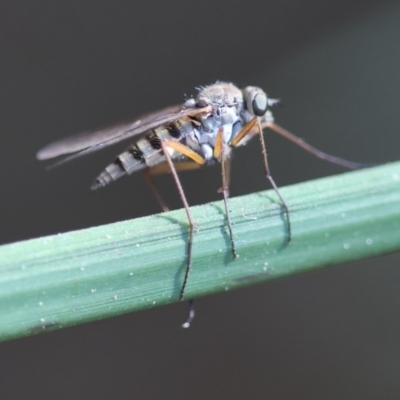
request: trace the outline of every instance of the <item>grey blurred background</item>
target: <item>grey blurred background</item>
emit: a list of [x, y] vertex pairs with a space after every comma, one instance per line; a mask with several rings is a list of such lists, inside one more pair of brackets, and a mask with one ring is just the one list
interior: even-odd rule
[[[276, 121], [321, 149], [350, 160], [366, 162], [387, 162], [399, 159], [400, 101], [400, 3], [393, 1], [356, 1], [278, 0], [237, 2], [221, 0], [152, 2], [112, 1], [1, 1], [0, 6], [0, 113], [1, 153], [0, 240], [2, 244], [151, 214], [159, 211], [140, 174], [119, 181], [103, 190], [90, 192], [91, 180], [126, 144], [51, 171], [34, 159], [36, 151], [47, 143], [71, 134], [127, 119], [183, 100], [183, 96], [195, 93], [194, 87], [226, 79], [240, 86], [259, 85], [286, 105], [275, 110]], [[391, 255], [199, 299], [197, 320], [189, 331], [179, 329], [186, 314], [186, 304], [178, 304], [0, 344], [0, 396], [4, 399], [202, 399], [206, 398], [255, 399], [398, 399], [400, 395], [400, 272], [398, 255]], [[268, 133], [266, 137], [273, 175], [280, 186], [345, 171], [316, 159], [276, 136]], [[235, 151], [231, 196], [266, 189], [258, 141]], [[220, 171], [213, 167], [181, 175], [191, 205], [219, 199]], [[180, 201], [169, 175], [157, 180], [171, 207], [180, 208]]]

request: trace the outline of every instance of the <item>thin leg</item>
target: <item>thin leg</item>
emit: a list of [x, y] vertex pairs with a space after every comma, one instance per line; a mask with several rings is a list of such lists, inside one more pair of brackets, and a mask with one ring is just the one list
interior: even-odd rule
[[262, 150], [265, 172], [267, 178], [270, 182], [272, 186], [279, 198], [283, 207], [285, 214], [287, 218], [288, 230], [288, 241], [290, 244], [291, 238], [291, 226], [289, 214], [289, 210], [287, 205], [280, 193], [278, 188], [275, 182], [270, 173], [267, 156], [266, 148], [264, 139], [263, 135], [262, 126], [258, 117], [254, 117], [252, 120], [247, 123], [231, 142], [230, 145], [235, 148], [245, 136], [250, 135], [254, 135], [258, 131], [260, 139]]
[[144, 173], [146, 181], [156, 199], [160, 206], [163, 212], [169, 211], [168, 207], [164, 201], [155, 183], [149, 168], [147, 168]]
[[[175, 170], [179, 172], [180, 171], [186, 171], [191, 170], [198, 169], [202, 167], [202, 165], [196, 163], [191, 161], [186, 161], [188, 162], [182, 162], [174, 163]], [[149, 173], [152, 175], [156, 175], [161, 174], [170, 173], [169, 167], [166, 163], [162, 163], [149, 168]]]
[[358, 169], [371, 167], [376, 164], [359, 163], [346, 160], [323, 152], [310, 145], [300, 138], [296, 136], [282, 127], [273, 122], [269, 121], [262, 124], [262, 128], [268, 128], [284, 137], [313, 155], [316, 157], [335, 164], [351, 169]]
[[[189, 206], [187, 201], [181, 184], [173, 163], [167, 149], [167, 145], [162, 140], [160, 141], [161, 147], [172, 174], [179, 193], [186, 212], [187, 217], [189, 224], [189, 235], [188, 239], [187, 260], [187, 264], [184, 279], [179, 296], [179, 300], [183, 300], [186, 286], [191, 268], [192, 264], [192, 254], [193, 236], [195, 224], [191, 214]], [[194, 315], [193, 301], [191, 301], [191, 309], [193, 309], [189, 314], [188, 320], [182, 325], [185, 327], [189, 327]]]
[[226, 158], [225, 151], [225, 147], [222, 142], [221, 151], [221, 160], [222, 182], [222, 188], [219, 190], [222, 192], [224, 201], [226, 219], [230, 237], [232, 253], [234, 258], [239, 257], [236, 251], [235, 244], [233, 237], [233, 232], [230, 217], [228, 204], [229, 194], [230, 168], [230, 159]]
[[191, 299], [189, 301], [189, 311], [187, 321], [184, 323], [182, 325], [183, 328], [189, 328], [195, 316], [195, 312], [194, 301], [195, 300]]
[[270, 173], [267, 156], [266, 148], [261, 124], [258, 117], [256, 117], [258, 126], [261, 145], [264, 163], [265, 173], [267, 178], [270, 182], [273, 188], [277, 194], [282, 204], [285, 213], [287, 218], [288, 230], [288, 242], [290, 243], [292, 235], [291, 234], [291, 226], [288, 207], [285, 201], [281, 195], [277, 186], [273, 178]]
[[[149, 168], [146, 168], [144, 173], [146, 181], [148, 185], [160, 206], [163, 212], [169, 211], [169, 207], [166, 204], [161, 195], [161, 194], [156, 185], [153, 178], [153, 175], [169, 173], [170, 170], [167, 164], [163, 163]], [[201, 165], [194, 162], [181, 162], [174, 165], [176, 171], [183, 171], [197, 169], [201, 167]]]

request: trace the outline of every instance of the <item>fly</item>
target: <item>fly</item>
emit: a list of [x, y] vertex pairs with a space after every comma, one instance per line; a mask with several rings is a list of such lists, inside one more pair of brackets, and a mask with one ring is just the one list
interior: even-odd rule
[[[244, 145], [254, 136], [258, 135], [260, 139], [265, 175], [279, 198], [285, 215], [288, 231], [287, 242], [291, 241], [291, 228], [289, 210], [270, 172], [263, 132], [264, 128], [269, 128], [319, 158], [352, 169], [363, 168], [370, 165], [348, 161], [325, 153], [313, 147], [275, 123], [270, 108], [280, 101], [269, 97], [262, 89], [252, 86], [240, 89], [231, 83], [219, 82], [200, 88], [196, 97], [188, 99], [185, 103], [148, 114], [132, 122], [111, 127], [92, 132], [85, 132], [53, 143], [40, 150], [36, 157], [41, 160], [64, 156], [55, 166], [131, 138], [138, 139], [103, 170], [93, 183], [91, 189], [103, 187], [125, 175], [141, 170], [145, 172], [146, 179], [163, 211], [169, 210], [153, 182], [152, 175], [171, 172], [184, 206], [189, 225], [186, 269], [178, 300], [184, 300], [186, 288], [192, 265], [192, 249], [195, 224], [178, 175], [177, 171], [189, 170], [216, 163], [221, 163], [222, 179], [222, 186], [219, 191], [223, 196], [226, 221], [229, 233], [233, 258], [237, 256], [228, 209], [230, 164], [230, 152], [236, 147]], [[194, 317], [194, 302], [190, 299], [188, 320], [181, 326], [188, 328]]]

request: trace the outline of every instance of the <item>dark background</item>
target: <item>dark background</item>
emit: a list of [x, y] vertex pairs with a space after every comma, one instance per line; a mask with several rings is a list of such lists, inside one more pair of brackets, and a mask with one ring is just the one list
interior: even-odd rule
[[[5, 243], [147, 215], [160, 211], [139, 173], [94, 193], [89, 190], [93, 178], [126, 144], [51, 171], [35, 160], [35, 152], [47, 143], [70, 134], [127, 119], [183, 100], [184, 94], [195, 94], [194, 87], [226, 79], [242, 87], [249, 84], [261, 86], [273, 97], [282, 98], [286, 108], [275, 109], [276, 121], [325, 151], [354, 161], [383, 162], [398, 160], [400, 116], [400, 6], [397, 2], [365, 1], [195, 1], [142, 2], [124, 1], [1, 1], [0, 6], [0, 114], [1, 150], [0, 243]], [[177, 304], [0, 344], [0, 396], [4, 399], [201, 399], [205, 398], [256, 399], [398, 399], [400, 395], [400, 273], [398, 255], [391, 255], [200, 299], [197, 318], [191, 330], [181, 330], [179, 325], [186, 313], [186, 304]], [[271, 133], [266, 136], [273, 176], [280, 186], [344, 171], [317, 160]], [[266, 189], [258, 141], [235, 151], [231, 195], [235, 196]], [[181, 175], [191, 205], [218, 199], [219, 169], [209, 168]], [[181, 207], [170, 175], [157, 180], [171, 207]]]

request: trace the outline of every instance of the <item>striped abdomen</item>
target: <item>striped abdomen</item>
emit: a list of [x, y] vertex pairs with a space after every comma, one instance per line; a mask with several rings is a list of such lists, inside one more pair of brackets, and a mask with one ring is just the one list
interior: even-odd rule
[[[131, 145], [128, 149], [119, 155], [113, 163], [109, 164], [101, 174], [95, 180], [91, 187], [93, 190], [104, 186], [127, 174], [131, 174], [142, 169], [153, 166], [165, 162], [165, 158], [161, 151], [160, 140], [166, 139], [183, 140], [196, 129], [190, 120], [181, 118], [168, 124], [163, 125], [148, 132], [143, 139], [139, 140], [136, 144]], [[172, 159], [175, 154], [171, 154]]]

